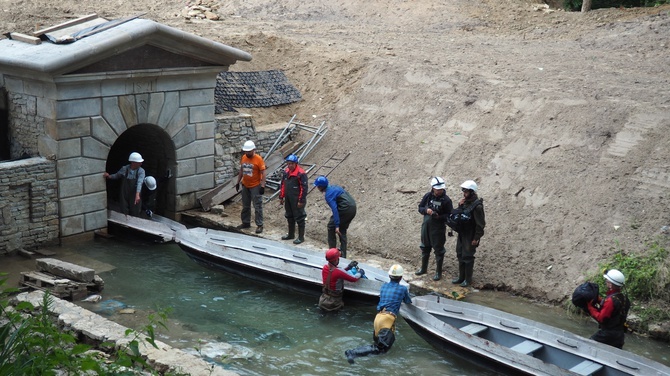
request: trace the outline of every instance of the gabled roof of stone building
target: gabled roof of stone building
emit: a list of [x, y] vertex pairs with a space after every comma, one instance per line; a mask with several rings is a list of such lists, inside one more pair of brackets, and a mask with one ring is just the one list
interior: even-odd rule
[[131, 19], [67, 44], [58, 44], [47, 41], [37, 44], [33, 44], [15, 39], [0, 39], [0, 73], [35, 73], [55, 76], [73, 73], [99, 72], [111, 70], [121, 71], [126, 70], [215, 66], [229, 66], [238, 61], [251, 61], [251, 55], [244, 51], [189, 33], [153, 21], [142, 19]]

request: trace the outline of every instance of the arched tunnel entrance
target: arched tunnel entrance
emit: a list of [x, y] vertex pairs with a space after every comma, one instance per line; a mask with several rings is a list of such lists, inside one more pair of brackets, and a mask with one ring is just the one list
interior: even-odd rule
[[[175, 184], [174, 173], [176, 166], [176, 154], [174, 144], [169, 135], [161, 127], [151, 124], [139, 124], [129, 128], [119, 136], [109, 152], [106, 164], [106, 171], [111, 174], [116, 172], [125, 165], [129, 164], [128, 159], [130, 153], [137, 152], [141, 154], [144, 160], [142, 167], [145, 171], [147, 176], [153, 176], [157, 181], [155, 213], [164, 216], [173, 217], [175, 212]], [[121, 184], [120, 180], [107, 180], [107, 208], [118, 211], [120, 190]]]

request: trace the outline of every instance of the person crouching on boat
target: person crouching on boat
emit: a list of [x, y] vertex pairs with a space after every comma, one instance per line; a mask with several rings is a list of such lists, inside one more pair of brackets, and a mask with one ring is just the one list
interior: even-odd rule
[[400, 285], [404, 271], [402, 266], [395, 264], [388, 271], [390, 281], [384, 284], [380, 291], [380, 299], [377, 309], [378, 312], [375, 318], [373, 336], [374, 344], [363, 346], [350, 350], [345, 350], [345, 355], [349, 363], [353, 364], [355, 358], [370, 355], [382, 354], [390, 350], [395, 340], [395, 321], [399, 313], [401, 303], [411, 304], [412, 302], [407, 287]]
[[618, 348], [622, 348], [624, 344], [624, 334], [626, 330], [625, 324], [630, 306], [630, 301], [621, 291], [622, 286], [624, 286], [625, 278], [623, 274], [618, 270], [613, 269], [606, 272], [603, 277], [606, 279], [607, 291], [605, 298], [598, 297], [587, 304], [588, 312], [599, 324], [599, 330], [589, 338], [593, 340], [613, 346]]
[[356, 275], [352, 275], [347, 272], [353, 267], [354, 262], [350, 263], [345, 269], [338, 268], [340, 257], [340, 251], [336, 248], [330, 248], [326, 253], [326, 259], [328, 262], [322, 269], [323, 288], [321, 296], [319, 300], [319, 307], [323, 310], [329, 312], [340, 310], [344, 305], [342, 297], [344, 286], [344, 280], [355, 282], [362, 278], [365, 274], [364, 270], [359, 267]]

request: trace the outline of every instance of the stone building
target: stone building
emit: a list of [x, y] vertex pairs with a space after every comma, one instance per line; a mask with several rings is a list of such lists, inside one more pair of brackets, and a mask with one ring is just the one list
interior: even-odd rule
[[215, 134], [222, 132], [216, 128], [214, 91], [217, 74], [239, 61], [251, 61], [251, 55], [243, 51], [151, 21], [137, 18], [113, 21], [90, 17], [74, 24], [46, 29], [31, 36], [14, 35], [12, 39], [0, 40], [0, 237], [0, 252], [19, 247], [29, 248], [46, 240], [89, 232], [107, 226], [107, 209], [117, 195], [118, 187], [102, 178], [103, 171], [114, 173], [127, 162], [130, 152], [137, 151], [143, 155], [146, 174], [157, 177], [159, 214], [174, 218], [181, 211], [197, 207], [197, 196], [215, 186], [216, 147]]

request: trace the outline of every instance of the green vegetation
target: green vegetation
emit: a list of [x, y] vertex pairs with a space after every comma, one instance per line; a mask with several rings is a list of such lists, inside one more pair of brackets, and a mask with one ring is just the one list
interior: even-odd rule
[[154, 327], [162, 326], [167, 329], [164, 323], [167, 318], [167, 312], [163, 311], [149, 317], [149, 324], [145, 327], [146, 335], [129, 328], [124, 334], [130, 339], [129, 344], [115, 348], [114, 344], [102, 343], [99, 348], [111, 350], [111, 357], [107, 360], [107, 355], [100, 351], [96, 351], [89, 345], [78, 343], [75, 334], [63, 330], [56, 325], [50, 313], [53, 297], [46, 292], [40, 308], [36, 310], [32, 303], [22, 302], [13, 307], [9, 303], [10, 294], [17, 292], [17, 289], [3, 289], [7, 279], [0, 278], [0, 376], [19, 375], [54, 375], [58, 374], [79, 375], [137, 375], [151, 371], [138, 349], [142, 340], [156, 348]]
[[[622, 8], [641, 7], [653, 7], [666, 4], [670, 4], [670, 0], [592, 0], [592, 9], [607, 8], [617, 8], [624, 7]], [[563, 9], [570, 11], [581, 11], [582, 4], [583, 0], [563, 0]]]
[[670, 301], [670, 262], [667, 249], [657, 241], [649, 245], [648, 250], [643, 254], [627, 253], [621, 250], [606, 262], [599, 265], [602, 271], [586, 277], [587, 279], [598, 283], [601, 292], [606, 291], [605, 282], [601, 272], [610, 269], [618, 269], [626, 276], [624, 291], [631, 301], [632, 309], [645, 323], [670, 319], [670, 311], [666, 308]]

